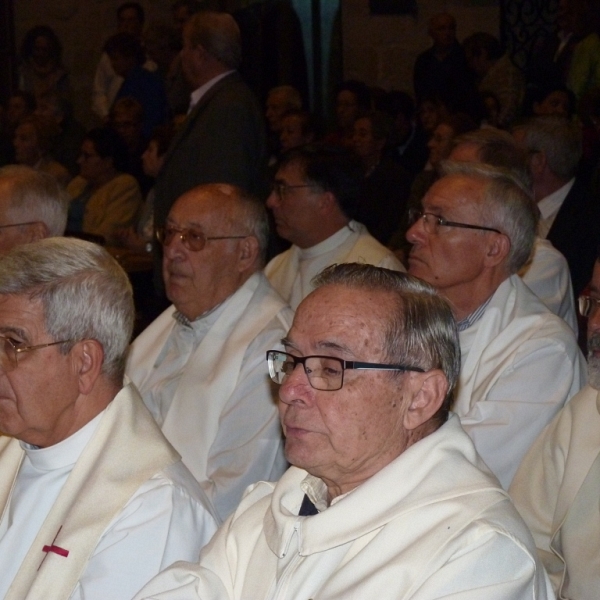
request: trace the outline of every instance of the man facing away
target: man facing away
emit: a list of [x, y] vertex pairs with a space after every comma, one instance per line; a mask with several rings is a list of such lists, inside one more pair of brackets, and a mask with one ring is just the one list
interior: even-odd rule
[[0, 597], [9, 600], [35, 599], [58, 600], [93, 598], [129, 599], [148, 578], [179, 558], [193, 559], [217, 528], [209, 502], [172, 447], [165, 440], [132, 384], [123, 384], [123, 366], [135, 315], [131, 290], [126, 274], [101, 247], [77, 239], [52, 238], [17, 247], [0, 260], [0, 432]]
[[600, 261], [596, 259], [589, 294], [579, 297], [581, 315], [588, 318], [588, 383], [561, 411], [542, 433], [525, 457], [513, 481], [510, 491], [516, 506], [532, 532], [541, 559], [547, 571], [558, 599], [595, 600], [600, 588], [600, 572], [597, 567], [600, 561], [600, 517], [598, 509], [600, 482], [600, 338]]
[[65, 230], [70, 199], [66, 192], [52, 175], [37, 171], [29, 167], [18, 165], [13, 165], [0, 168], [0, 255], [19, 245], [55, 236], [62, 236]]
[[265, 274], [273, 286], [290, 305], [294, 309], [312, 289], [311, 281], [322, 269], [332, 264], [347, 262], [362, 262], [396, 270], [405, 270], [391, 252], [370, 235], [365, 226], [352, 219], [358, 205], [360, 168], [347, 153], [337, 150], [299, 148], [286, 153], [279, 165], [272, 192], [267, 201], [267, 206], [272, 211], [278, 235], [294, 244], [291, 248], [273, 258], [265, 268]]
[[484, 164], [456, 162], [445, 164], [445, 175], [432, 186], [422, 201], [422, 210], [413, 216], [413, 224], [407, 233], [407, 240], [413, 244], [409, 258], [409, 272], [433, 285], [450, 303], [459, 328], [462, 366], [455, 403], [452, 409], [460, 416], [462, 425], [472, 438], [479, 453], [506, 489], [525, 453], [544, 427], [568, 399], [578, 391], [585, 382], [584, 362], [572, 331], [564, 321], [549, 311], [517, 275], [530, 257], [534, 242], [538, 212], [530, 195], [510, 173]]
[[545, 572], [537, 558], [529, 532], [503, 490], [478, 455], [456, 416], [448, 413], [460, 365], [458, 335], [449, 305], [429, 286], [405, 274], [362, 264], [341, 264], [325, 270], [316, 281], [316, 289], [301, 303], [284, 342], [285, 352], [271, 350], [266, 354], [271, 378], [280, 385], [280, 416], [286, 438], [286, 455], [292, 466], [277, 483], [262, 482], [250, 488], [236, 511], [201, 554], [199, 564], [178, 563], [154, 579], [135, 597], [157, 600], [315, 598], [397, 598], [423, 600], [442, 597], [517, 600], [553, 598]]
[[582, 154], [582, 140], [581, 125], [566, 118], [557, 116], [543, 116], [532, 118], [515, 125], [512, 133], [516, 140], [529, 154], [529, 164], [533, 185], [534, 198], [541, 213], [539, 235], [548, 240], [563, 254], [568, 262], [575, 296], [579, 295], [587, 284], [593, 267], [600, 238], [597, 225], [600, 219], [600, 205], [590, 188], [588, 177], [578, 172], [578, 167]]
[[198, 187], [185, 194], [175, 203], [159, 236], [164, 249], [163, 272], [167, 295], [173, 304], [134, 341], [125, 371], [140, 390], [145, 403], [169, 440], [182, 456], [184, 462], [210, 497], [221, 519], [225, 519], [237, 506], [245, 487], [261, 479], [277, 479], [286, 468], [276, 406], [270, 383], [263, 370], [264, 352], [280, 341], [291, 321], [291, 311], [265, 278], [262, 271], [268, 234], [267, 217], [263, 203], [236, 187], [224, 184], [211, 184]]

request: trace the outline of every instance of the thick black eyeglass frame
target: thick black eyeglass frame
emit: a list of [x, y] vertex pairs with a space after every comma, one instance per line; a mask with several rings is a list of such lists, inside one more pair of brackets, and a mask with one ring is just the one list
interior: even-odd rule
[[[310, 385], [315, 389], [322, 391], [337, 391], [343, 387], [344, 375], [345, 370], [380, 370], [426, 372], [421, 368], [412, 366], [377, 363], [354, 361], [348, 361], [335, 357], [323, 355], [315, 355], [298, 357], [283, 351], [274, 350], [270, 350], [266, 352], [266, 357], [269, 367], [269, 371], [271, 378], [274, 382], [279, 384], [275, 377], [275, 373], [272, 367], [274, 360], [273, 355], [277, 354], [285, 356], [292, 360], [295, 369], [299, 363], [302, 365]], [[340, 380], [340, 387], [327, 389], [317, 388], [314, 386], [306, 370], [306, 361], [312, 358], [319, 358], [333, 360], [340, 363], [342, 372]]]
[[427, 218], [431, 217], [437, 220], [438, 226], [443, 226], [479, 230], [489, 231], [501, 234], [504, 234], [500, 230], [493, 228], [456, 222], [446, 220], [446, 219], [438, 215], [416, 209], [411, 209], [409, 212], [409, 221], [411, 225], [415, 224], [418, 220], [423, 218], [426, 222]]

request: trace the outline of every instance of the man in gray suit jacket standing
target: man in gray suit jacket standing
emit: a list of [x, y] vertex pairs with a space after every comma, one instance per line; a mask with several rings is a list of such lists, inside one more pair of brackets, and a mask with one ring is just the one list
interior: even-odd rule
[[266, 152], [265, 131], [261, 109], [251, 90], [247, 87], [236, 70], [241, 62], [241, 44], [239, 27], [228, 13], [202, 12], [193, 16], [184, 26], [181, 56], [182, 70], [193, 88], [188, 115], [167, 153], [164, 164], [155, 185], [155, 222], [157, 227], [163, 226], [170, 209], [176, 199], [184, 193], [200, 184], [216, 182], [234, 184], [254, 194], [264, 192], [263, 169]]

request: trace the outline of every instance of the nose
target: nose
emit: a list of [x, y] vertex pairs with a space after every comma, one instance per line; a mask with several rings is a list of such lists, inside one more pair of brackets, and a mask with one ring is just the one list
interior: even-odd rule
[[266, 206], [270, 209], [272, 209], [279, 206], [280, 204], [280, 198], [278, 193], [275, 188], [273, 188], [267, 199], [266, 204]]
[[314, 390], [310, 384], [303, 365], [298, 363], [291, 374], [286, 377], [279, 390], [279, 397], [282, 402], [286, 404], [291, 404], [298, 401], [305, 402], [313, 396]]
[[185, 248], [182, 241], [180, 233], [176, 233], [173, 238], [169, 243], [163, 243], [163, 257], [169, 260], [173, 260], [180, 256], [183, 256], [185, 253]]
[[424, 240], [426, 233], [424, 226], [423, 219], [419, 217], [408, 230], [406, 234], [406, 238], [408, 242], [412, 244], [416, 244]]

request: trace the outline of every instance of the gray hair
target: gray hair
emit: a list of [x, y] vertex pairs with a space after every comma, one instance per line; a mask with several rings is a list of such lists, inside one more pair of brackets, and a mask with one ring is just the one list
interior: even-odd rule
[[207, 11], [203, 11], [192, 16], [186, 25], [190, 35], [190, 40], [194, 46], [200, 45], [214, 58], [230, 69], [237, 69], [241, 62], [242, 54], [240, 29], [231, 15], [227, 13]]
[[511, 247], [507, 259], [507, 267], [510, 273], [517, 273], [528, 261], [532, 252], [539, 218], [539, 210], [533, 199], [530, 191], [517, 176], [509, 170], [480, 163], [452, 161], [443, 161], [441, 167], [442, 176], [457, 175], [476, 179], [486, 183], [481, 199], [481, 215], [485, 226], [497, 229], [509, 237]]
[[520, 180], [522, 186], [529, 190], [532, 190], [532, 182], [528, 164], [528, 153], [518, 145], [516, 141], [508, 132], [492, 127], [485, 127], [460, 135], [452, 141], [454, 149], [462, 144], [471, 144], [477, 147], [477, 154], [480, 162], [496, 167], [507, 169]]
[[33, 221], [39, 221], [45, 224], [51, 236], [63, 236], [66, 227], [68, 210], [70, 199], [66, 191], [52, 175], [38, 171], [26, 166], [12, 165], [0, 168], [0, 189], [2, 193], [8, 193], [10, 201], [7, 216], [16, 222]]
[[[54, 340], [75, 340], [94, 339], [102, 345], [104, 353], [102, 372], [112, 381], [121, 386], [124, 372], [125, 357], [132, 333], [135, 313], [131, 286], [127, 275], [114, 259], [101, 246], [77, 238], [49, 238], [14, 248], [0, 260], [0, 295], [25, 295], [34, 300], [40, 300], [44, 309], [44, 319], [46, 330]], [[66, 343], [62, 349], [66, 353], [72, 346]]]
[[522, 131], [524, 135], [524, 142], [529, 153], [544, 152], [549, 168], [553, 174], [565, 181], [569, 180], [574, 177], [582, 154], [582, 133], [580, 124], [563, 117], [553, 115], [530, 118], [513, 127], [513, 131]]
[[328, 285], [341, 285], [349, 288], [374, 290], [392, 294], [395, 299], [395, 309], [390, 315], [384, 331], [387, 359], [393, 363], [415, 366], [427, 371], [439, 368], [444, 374], [448, 382], [448, 391], [441, 407], [433, 418], [440, 425], [446, 421], [451, 405], [460, 370], [460, 347], [456, 323], [449, 303], [437, 293], [433, 287], [426, 283], [405, 273], [385, 269], [365, 264], [347, 263], [329, 266], [313, 279], [312, 283], [316, 288]]

